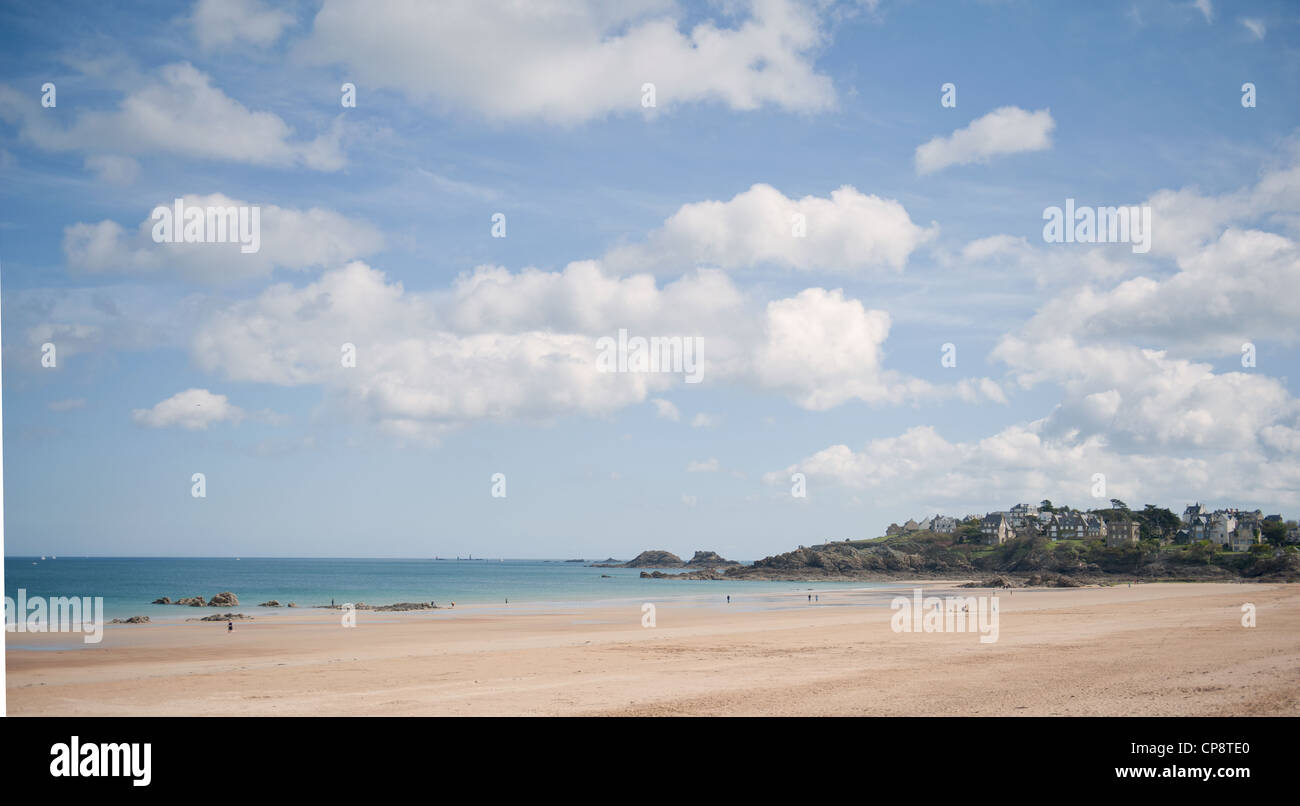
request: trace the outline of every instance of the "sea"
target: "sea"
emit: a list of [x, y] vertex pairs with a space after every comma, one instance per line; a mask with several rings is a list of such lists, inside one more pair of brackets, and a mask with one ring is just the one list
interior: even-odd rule
[[[882, 593], [896, 585], [861, 582], [800, 582], [640, 579], [640, 568], [592, 568], [592, 561], [499, 559], [194, 558], [5, 556], [4, 595], [16, 602], [19, 588], [29, 597], [103, 597], [105, 619], [147, 615], [153, 621], [188, 618], [218, 612], [214, 609], [153, 605], [154, 599], [202, 596], [206, 601], [224, 590], [236, 594], [240, 605], [228, 609], [258, 618], [292, 616], [291, 601], [301, 608], [350, 602], [383, 605], [401, 602], [434, 602], [445, 608], [451, 604], [560, 606], [653, 602], [668, 599], [720, 603], [730, 594], [736, 606], [793, 602], [792, 593], [854, 591]], [[282, 607], [260, 607], [260, 603], [276, 600]]]

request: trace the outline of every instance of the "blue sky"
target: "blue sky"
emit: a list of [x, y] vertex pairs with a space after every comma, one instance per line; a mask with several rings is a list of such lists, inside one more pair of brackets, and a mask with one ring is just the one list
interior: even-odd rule
[[[7, 4], [0, 13], [0, 257], [3, 285], [5, 548], [7, 554], [608, 557], [654, 548], [752, 558], [821, 540], [880, 535], [889, 523], [940, 512], [962, 515], [1047, 497], [1087, 508], [1098, 472], [1114, 497], [1179, 509], [1195, 500], [1295, 515], [1300, 503], [1295, 294], [1300, 278], [1299, 16], [1291, 3], [1121, 2], [1078, 8], [1029, 2], [871, 3], [556, 3], [527, 13], [499, 3], [365, 4], [239, 2], [122, 6]], [[149, 211], [176, 198], [260, 207], [264, 248], [247, 256], [227, 244], [153, 244]], [[705, 380], [597, 373], [595, 340], [618, 331], [703, 339]], [[1042, 211], [1071, 197], [1087, 205], [1151, 207], [1153, 245], [1045, 243]], [[357, 367], [338, 366], [341, 343], [357, 345]], [[806, 239], [785, 230], [793, 214], [806, 216]], [[957, 366], [940, 366], [942, 344], [957, 345]], [[356, 84], [356, 107], [340, 105], [342, 83]], [[506, 497], [490, 495], [492, 474], [506, 474]], [[190, 495], [194, 472], [206, 475], [207, 497]], [[917, 159], [921, 146], [944, 157], [938, 169]], [[507, 237], [491, 237], [493, 214], [506, 215]], [[642, 83], [656, 84], [656, 107], [642, 106]], [[956, 107], [940, 104], [943, 83], [956, 84]], [[807, 497], [791, 495], [793, 473], [806, 477]], [[40, 105], [45, 82], [56, 85], [56, 106]], [[56, 345], [57, 366], [41, 366], [45, 343]], [[1256, 106], [1242, 106], [1243, 83], [1255, 84]], [[1255, 366], [1241, 365], [1244, 342], [1256, 346]]]

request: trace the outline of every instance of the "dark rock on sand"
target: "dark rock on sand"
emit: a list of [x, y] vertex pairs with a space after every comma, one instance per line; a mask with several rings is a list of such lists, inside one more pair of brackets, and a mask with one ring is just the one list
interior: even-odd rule
[[112, 624], [136, 624], [149, 623], [151, 619], [147, 616], [133, 616], [126, 619], [113, 618], [109, 623]]
[[374, 611], [413, 611], [435, 609], [439, 609], [435, 604], [422, 602], [415, 603], [411, 602], [400, 602], [389, 605], [373, 607]]
[[215, 614], [199, 618], [195, 618], [187, 619], [187, 621], [202, 621], [206, 622], [240, 620], [253, 620], [253, 617], [240, 613], [227, 613], [223, 614]]
[[271, 600], [266, 602], [261, 603], [259, 606], [266, 607], [279, 607], [281, 606], [278, 600]]

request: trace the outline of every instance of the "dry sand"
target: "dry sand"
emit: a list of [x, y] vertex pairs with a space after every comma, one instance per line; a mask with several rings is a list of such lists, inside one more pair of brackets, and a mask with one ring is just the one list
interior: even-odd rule
[[[975, 634], [893, 633], [889, 609], [880, 595], [822, 591], [820, 605], [807, 605], [802, 594], [770, 597], [764, 606], [660, 600], [655, 628], [642, 628], [639, 604], [556, 609], [457, 608], [456, 612], [358, 614], [358, 627], [344, 630], [337, 615], [311, 610], [239, 624], [229, 635], [223, 622], [110, 627], [98, 647], [67, 651], [7, 650], [8, 708], [10, 715], [1184, 715], [1300, 715], [1300, 586], [1279, 584], [1170, 584], [1000, 592], [999, 640], [983, 645]], [[10, 634], [9, 643], [68, 645], [68, 636]], [[927, 585], [926, 595], [988, 595], [990, 590], [953, 590]], [[1257, 627], [1241, 626], [1241, 604], [1257, 606]]]

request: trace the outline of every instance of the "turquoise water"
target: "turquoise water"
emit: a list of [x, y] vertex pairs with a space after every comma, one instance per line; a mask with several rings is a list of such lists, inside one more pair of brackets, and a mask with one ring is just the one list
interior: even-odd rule
[[208, 615], [216, 610], [151, 605], [159, 597], [211, 596], [229, 590], [239, 597], [237, 611], [251, 614], [294, 613], [283, 608], [261, 608], [256, 605], [272, 599], [305, 607], [336, 602], [363, 602], [377, 606], [401, 601], [470, 604], [539, 603], [572, 603], [626, 600], [651, 601], [687, 596], [724, 598], [730, 594], [738, 605], [747, 596], [798, 591], [888, 587], [866, 583], [818, 583], [640, 580], [639, 569], [593, 568], [577, 563], [538, 560], [470, 561], [413, 559], [156, 558], [5, 557], [5, 595], [14, 599], [19, 588], [25, 589], [28, 596], [103, 596], [106, 619], [148, 614], [152, 620]]

